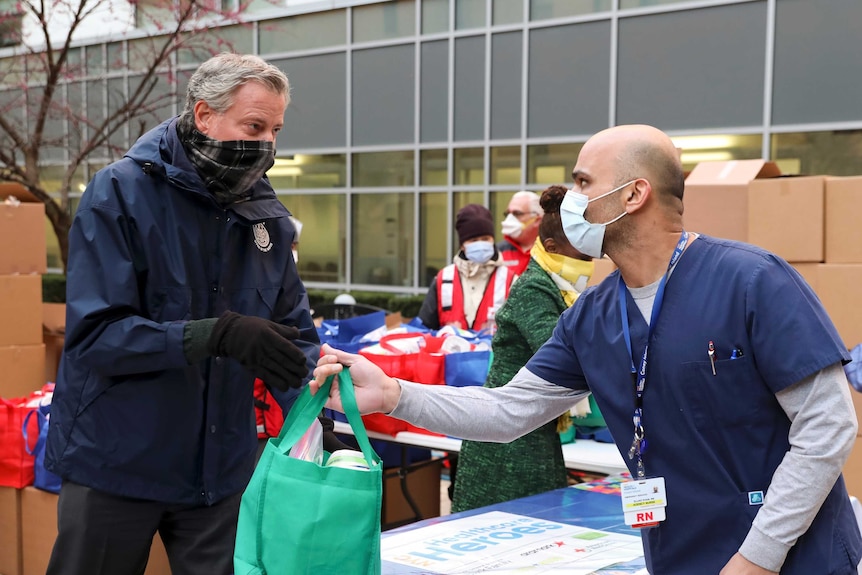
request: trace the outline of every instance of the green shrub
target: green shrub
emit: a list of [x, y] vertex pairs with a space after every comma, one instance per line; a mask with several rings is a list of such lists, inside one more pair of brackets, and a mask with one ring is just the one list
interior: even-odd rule
[[66, 276], [63, 274], [46, 274], [42, 276], [42, 301], [48, 303], [66, 303]]
[[[349, 293], [354, 297], [357, 303], [375, 306], [391, 312], [400, 312], [404, 318], [412, 318], [417, 315], [425, 298], [425, 294], [417, 295], [411, 295], [376, 292], [353, 291]], [[311, 309], [319, 306], [332, 303], [336, 296], [343, 292], [335, 290], [309, 289], [308, 294]]]

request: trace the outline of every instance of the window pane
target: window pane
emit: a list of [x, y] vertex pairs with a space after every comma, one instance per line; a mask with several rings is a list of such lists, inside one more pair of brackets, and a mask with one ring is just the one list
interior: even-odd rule
[[565, 184], [571, 182], [571, 173], [577, 160], [577, 156], [583, 144], [577, 143], [573, 144], [559, 144], [535, 145], [527, 147], [527, 181], [532, 184], [550, 185], [555, 184]]
[[455, 0], [455, 19], [456, 29], [464, 29], [482, 27], [486, 25], [485, 17], [486, 13], [486, 4], [485, 0]]
[[722, 128], [728, 126], [757, 126], [763, 124], [765, 45], [763, 37], [767, 19], [766, 2], [748, 2], [700, 9], [684, 10], [619, 19], [619, 33], [617, 99], [617, 124], [646, 123], [668, 130], [685, 129]]
[[857, 31], [862, 15], [862, 3], [857, 0], [831, 0], [827, 2], [812, 2], [805, 0], [783, 0], [776, 3], [774, 53], [774, 68], [772, 118], [773, 124], [791, 124], [858, 121], [862, 118], [862, 86], [859, 81], [862, 70], [862, 61]]
[[421, 47], [420, 122], [420, 137], [422, 142], [435, 142], [446, 141], [448, 136], [448, 66], [449, 42], [445, 40], [424, 42]]
[[518, 185], [521, 180], [520, 146], [502, 146], [496, 147], [490, 149], [490, 165], [491, 173], [490, 182], [494, 184]]
[[430, 192], [419, 194], [420, 207], [419, 214], [420, 219], [419, 254], [420, 265], [419, 286], [429, 286], [439, 270], [450, 262], [452, 258], [447, 246], [445, 231], [451, 226], [447, 210], [447, 194], [443, 192]]
[[706, 161], [721, 161], [747, 159], [756, 159], [762, 157], [762, 135], [712, 135], [677, 137], [672, 138], [676, 147], [682, 150], [681, 159], [684, 171], [690, 171], [698, 163]]
[[67, 54], [67, 61], [65, 65], [65, 71], [71, 78], [78, 78], [84, 74], [84, 64], [82, 60], [82, 56], [83, 48], [77, 48], [75, 49], [70, 49]]
[[344, 10], [335, 10], [302, 15], [275, 20], [260, 21], [259, 26], [259, 33], [260, 53], [264, 55], [268, 54], [341, 45], [346, 43], [346, 15]]
[[125, 66], [125, 62], [122, 42], [115, 42], [107, 44], [106, 49], [107, 55], [106, 70], [114, 70], [121, 69]]
[[862, 175], [862, 164], [859, 160], [862, 155], [862, 131], [855, 130], [831, 131], [777, 134], [772, 135], [772, 158], [780, 167], [784, 174], [827, 174], [837, 176], [845, 176]]
[[[168, 38], [164, 36], [159, 36], [155, 37], [146, 37], [128, 41], [128, 68], [133, 71], [145, 71], [153, 67], [155, 60], [157, 54], [161, 52]], [[170, 56], [160, 65], [160, 69], [166, 69], [170, 64]]]
[[455, 149], [453, 153], [454, 173], [454, 183], [462, 185], [480, 185], [484, 184], [484, 148], [463, 148], [461, 149]]
[[608, 126], [610, 88], [609, 69], [611, 38], [611, 26], [608, 20], [539, 28], [530, 32], [529, 43], [529, 58], [528, 137], [571, 136], [575, 134], [593, 134]]
[[199, 64], [207, 60], [216, 53], [227, 51], [238, 53], [254, 53], [253, 34], [253, 27], [247, 23], [229, 26], [211, 28], [203, 34], [194, 34], [190, 39], [187, 34], [184, 38], [188, 48], [178, 51], [178, 60], [180, 64]]
[[610, 10], [612, 4], [611, 0], [530, 0], [530, 20], [538, 20], [579, 15]]
[[415, 35], [415, 5], [413, 0], [398, 0], [383, 3], [357, 7], [353, 8], [353, 42], [363, 42], [388, 39]]
[[287, 158], [276, 158], [275, 165], [266, 173], [274, 189], [319, 188], [345, 187], [346, 183], [346, 156], [342, 154], [316, 155], [304, 155], [298, 154]]
[[394, 152], [376, 152], [353, 154], [353, 187], [414, 186], [414, 156], [413, 151], [398, 151]]
[[[135, 131], [129, 135], [133, 142], [146, 131], [156, 126], [165, 120], [174, 115], [174, 103], [176, 99], [175, 92], [176, 86], [167, 74], [159, 74], [156, 78], [155, 86], [146, 101], [146, 105], [142, 106], [135, 114], [134, 119], [128, 126]], [[141, 83], [142, 76], [129, 77], [130, 97], [131, 99]]]
[[297, 250], [299, 258], [298, 265], [300, 277], [305, 281], [346, 282], [346, 266], [344, 245], [346, 244], [346, 196], [342, 194], [297, 194], [295, 195], [279, 195], [279, 199], [295, 217], [301, 221], [303, 225]]
[[459, 141], [484, 139], [485, 93], [485, 39], [483, 35], [455, 39], [454, 108], [454, 140]]
[[446, 148], [439, 150], [424, 150], [420, 151], [420, 185], [431, 186], [444, 186], [448, 184], [448, 179], [447, 168], [448, 156]]
[[353, 51], [352, 92], [352, 145], [373, 145], [377, 144], [414, 143], [415, 103], [415, 78], [414, 43]]
[[357, 194], [353, 196], [352, 213], [352, 232], [353, 282], [395, 286], [413, 286], [413, 244], [415, 235], [414, 224], [414, 196], [410, 193], [389, 193], [387, 194]]
[[422, 34], [428, 34], [439, 33], [448, 31], [449, 27], [449, 0], [422, 0]]
[[521, 134], [522, 82], [513, 80], [521, 77], [523, 56], [521, 31], [493, 34], [491, 46], [491, 94], [490, 133], [492, 139], [511, 139], [520, 138]]
[[519, 23], [523, 21], [523, 0], [493, 0], [492, 13], [493, 24], [497, 25]]
[[293, 91], [291, 101], [286, 112], [284, 129], [279, 132], [276, 142], [278, 150], [303, 150], [326, 148], [343, 148], [347, 143], [347, 100], [346, 55], [342, 52], [332, 53], [278, 60], [270, 62], [285, 72], [292, 86], [302, 87]]
[[[91, 80], [86, 83], [86, 115], [85, 113], [86, 122], [95, 125], [100, 125], [105, 118], [104, 101], [104, 96], [105, 84], [103, 80]], [[100, 159], [105, 158], [107, 153], [104, 146], [100, 146], [92, 152], [91, 159], [94, 157]], [[91, 133], [87, 136], [94, 137]]]

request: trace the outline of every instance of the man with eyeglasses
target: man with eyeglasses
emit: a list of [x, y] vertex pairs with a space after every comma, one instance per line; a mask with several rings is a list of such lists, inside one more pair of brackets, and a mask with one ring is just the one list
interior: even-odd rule
[[530, 252], [538, 236], [539, 226], [543, 215], [539, 195], [530, 191], [519, 191], [513, 195], [506, 210], [503, 212], [502, 231], [504, 239], [497, 243], [497, 248], [502, 256], [505, 263], [513, 272], [519, 275], [525, 270], [530, 260]]

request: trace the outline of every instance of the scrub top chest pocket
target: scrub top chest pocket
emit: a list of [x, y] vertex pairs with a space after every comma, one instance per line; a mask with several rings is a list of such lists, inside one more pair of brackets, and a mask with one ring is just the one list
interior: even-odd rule
[[763, 382], [755, 368], [753, 360], [748, 355], [732, 359], [727, 355], [711, 359], [704, 352], [704, 360], [682, 364], [683, 377], [679, 387], [680, 393], [680, 402], [684, 410], [688, 409], [697, 427], [701, 429], [707, 429], [712, 426], [726, 426], [743, 427], [757, 424], [758, 414], [768, 405], [777, 401], [774, 396]]

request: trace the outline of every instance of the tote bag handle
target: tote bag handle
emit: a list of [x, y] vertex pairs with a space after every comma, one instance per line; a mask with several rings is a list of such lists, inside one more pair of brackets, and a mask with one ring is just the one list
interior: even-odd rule
[[[290, 449], [303, 435], [321, 412], [328, 397], [333, 383], [334, 376], [329, 376], [316, 394], [312, 396], [307, 385], [289, 413], [278, 437], [273, 440], [280, 452], [287, 453]], [[373, 467], [375, 463], [375, 455], [371, 445], [357, 405], [352, 379], [349, 373], [349, 369], [345, 366], [342, 372], [337, 375], [339, 379], [339, 389], [344, 410], [356, 440], [369, 466]]]

